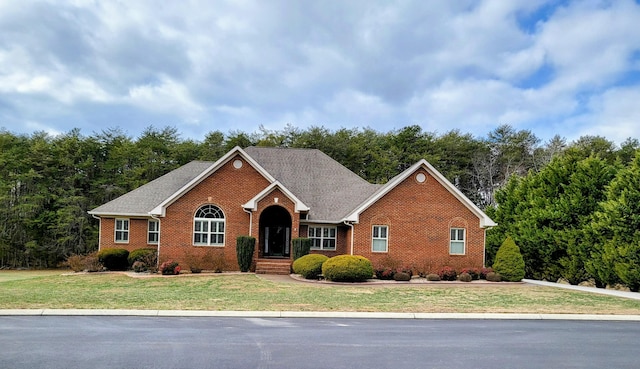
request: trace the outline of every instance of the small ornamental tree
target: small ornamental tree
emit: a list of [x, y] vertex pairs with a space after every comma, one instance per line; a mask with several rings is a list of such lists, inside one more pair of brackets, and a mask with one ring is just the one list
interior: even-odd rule
[[514, 282], [522, 280], [525, 274], [525, 265], [524, 260], [519, 248], [511, 237], [507, 237], [497, 252], [493, 266], [494, 271], [500, 274], [503, 281], [509, 281]]
[[255, 244], [256, 238], [249, 236], [239, 236], [237, 238], [236, 247], [237, 259], [239, 267], [241, 272], [247, 272], [250, 270], [254, 252], [255, 248]]

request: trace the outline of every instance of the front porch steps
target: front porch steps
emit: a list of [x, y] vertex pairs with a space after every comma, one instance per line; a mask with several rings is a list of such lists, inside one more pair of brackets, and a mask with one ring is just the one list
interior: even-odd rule
[[258, 259], [256, 263], [256, 267], [255, 274], [276, 274], [287, 275], [291, 273], [290, 269], [291, 263], [291, 259]]

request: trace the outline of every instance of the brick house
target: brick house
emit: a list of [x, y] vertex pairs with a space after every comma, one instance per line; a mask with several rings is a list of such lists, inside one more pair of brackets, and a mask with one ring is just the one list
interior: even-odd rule
[[333, 256], [343, 254], [363, 255], [375, 264], [390, 258], [418, 270], [434, 272], [444, 266], [481, 268], [484, 264], [485, 246], [485, 231], [496, 224], [424, 159], [419, 161], [382, 186], [369, 183], [319, 150], [250, 147], [245, 149], [236, 147], [216, 162], [193, 161], [89, 212], [100, 220], [99, 248], [121, 247], [130, 250], [148, 247], [157, 248], [160, 262], [172, 259], [187, 267], [189, 258], [199, 258], [212, 251], [225, 260], [226, 270], [238, 270], [235, 247], [237, 236], [248, 235], [256, 238], [257, 251], [254, 255], [256, 272], [278, 272], [278, 264], [281, 272], [288, 272], [291, 259], [291, 239], [298, 237], [312, 238], [312, 252]]

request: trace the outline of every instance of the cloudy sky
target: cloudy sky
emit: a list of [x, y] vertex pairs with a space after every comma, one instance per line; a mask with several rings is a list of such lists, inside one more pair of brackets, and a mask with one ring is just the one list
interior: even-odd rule
[[454, 129], [482, 137], [501, 124], [530, 130], [544, 141], [557, 134], [570, 141], [584, 135], [600, 135], [619, 143], [628, 137], [640, 138], [640, 2], [631, 0], [592, 1], [418, 0], [187, 0], [183, 1], [131, 0], [74, 0], [60, 1], [0, 0], [0, 126], [14, 133], [64, 133], [77, 126], [85, 136], [118, 126], [134, 138], [147, 126], [175, 126], [184, 138], [200, 139], [213, 130], [255, 132], [262, 126], [275, 131], [289, 124], [300, 127], [321, 126], [331, 129], [368, 127], [383, 132], [418, 123], [426, 131], [442, 134]]

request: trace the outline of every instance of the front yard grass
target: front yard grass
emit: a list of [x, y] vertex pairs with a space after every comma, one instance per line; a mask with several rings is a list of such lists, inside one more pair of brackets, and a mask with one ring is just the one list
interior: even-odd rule
[[61, 272], [39, 276], [32, 275], [28, 278], [7, 278], [4, 271], [0, 273], [0, 309], [63, 309], [67, 308], [86, 309], [208, 310], [269, 311], [356, 311], [360, 312], [521, 313], [627, 314], [640, 315], [640, 301], [542, 286], [489, 284], [481, 286], [436, 284], [378, 286], [374, 285], [351, 286], [301, 283], [283, 283], [266, 280], [252, 274], [209, 275], [195, 276], [134, 278], [121, 274], [83, 274], [61, 275]]

